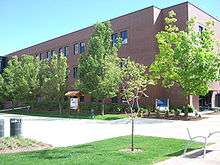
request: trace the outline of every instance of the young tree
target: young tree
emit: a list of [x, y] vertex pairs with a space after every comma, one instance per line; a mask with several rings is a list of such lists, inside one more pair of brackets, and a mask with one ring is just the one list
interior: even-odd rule
[[44, 97], [46, 99], [52, 100], [57, 102], [59, 106], [59, 112], [62, 113], [62, 105], [64, 101], [65, 91], [66, 93], [67, 69], [67, 64], [66, 60], [67, 60], [65, 56], [61, 54], [60, 56], [54, 55], [50, 61], [46, 60], [42, 61], [41, 65], [41, 69], [40, 71], [41, 75], [40, 79], [41, 87], [41, 93]]
[[129, 111], [126, 113], [130, 115], [131, 121], [132, 130], [131, 135], [131, 150], [134, 151], [134, 121], [140, 111], [139, 100], [144, 97], [147, 97], [146, 92], [148, 85], [153, 85], [154, 83], [147, 74], [147, 67], [141, 64], [137, 63], [136, 63], [129, 58], [123, 60], [122, 72], [123, 72], [121, 87], [121, 95], [124, 100], [125, 100], [129, 107]]
[[39, 60], [29, 55], [25, 55], [21, 57], [16, 57], [12, 59], [8, 62], [8, 65], [5, 69], [2, 75], [3, 79], [3, 84], [2, 88], [3, 94], [7, 100], [11, 100], [12, 102], [12, 107], [14, 107], [15, 100], [16, 101], [18, 101], [33, 106], [33, 104], [36, 100], [37, 96], [37, 92], [39, 89], [39, 74], [40, 64]]
[[[156, 37], [158, 44], [159, 49], [159, 53], [150, 68], [151, 72], [161, 81], [163, 86], [167, 87], [171, 87], [175, 84], [181, 87], [185, 95], [206, 95], [208, 92], [208, 88], [211, 82], [218, 80], [218, 76], [220, 63], [219, 57], [216, 53], [214, 49], [216, 43], [213, 37], [214, 36], [213, 27], [213, 22], [210, 21], [206, 23], [206, 26], [200, 34], [194, 30], [195, 24], [195, 19], [191, 19], [188, 23], [187, 29], [181, 32], [175, 24], [177, 20], [175, 17], [176, 15], [174, 11], [170, 11], [168, 16], [165, 20], [166, 25], [164, 30], [158, 33]], [[190, 96], [190, 103], [192, 106], [192, 101]]]
[[104, 116], [104, 109], [105, 99], [113, 97], [117, 95], [119, 85], [121, 78], [121, 72], [119, 64], [119, 59], [117, 55], [118, 47], [120, 46], [119, 39], [117, 45], [112, 44], [112, 40], [111, 37], [113, 32], [111, 28], [111, 24], [108, 22], [100, 23], [96, 25], [94, 30], [90, 38], [89, 42], [88, 53], [81, 56], [80, 60], [79, 69], [79, 79], [76, 84], [76, 88], [85, 94], [97, 99], [98, 100], [102, 100], [102, 113]]

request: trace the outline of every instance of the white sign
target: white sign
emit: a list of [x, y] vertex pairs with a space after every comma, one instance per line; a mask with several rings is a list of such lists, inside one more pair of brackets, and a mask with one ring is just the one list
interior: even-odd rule
[[78, 98], [70, 98], [70, 109], [77, 110], [78, 108]]

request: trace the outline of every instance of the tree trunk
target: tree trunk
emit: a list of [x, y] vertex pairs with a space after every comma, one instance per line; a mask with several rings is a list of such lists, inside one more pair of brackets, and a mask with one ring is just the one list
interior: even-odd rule
[[134, 117], [132, 113], [132, 122], [131, 120], [132, 126], [131, 139], [131, 151], [134, 151]]
[[62, 106], [60, 102], [61, 101], [58, 102], [59, 106], [59, 113], [62, 114]]
[[13, 100], [11, 101], [12, 105], [12, 110], [14, 110], [14, 101]]
[[103, 98], [102, 103], [102, 109], [101, 113], [104, 117], [105, 113], [105, 103]]

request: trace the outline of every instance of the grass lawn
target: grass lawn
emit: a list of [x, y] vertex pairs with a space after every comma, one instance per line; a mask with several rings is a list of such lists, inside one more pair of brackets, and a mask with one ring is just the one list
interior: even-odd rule
[[[184, 146], [187, 142], [185, 140], [171, 139], [154, 137], [136, 136], [135, 139], [135, 146], [143, 149], [143, 152], [135, 153], [128, 153], [120, 151], [129, 147], [130, 137], [126, 136], [127, 137], [121, 137], [100, 141], [71, 147], [61, 148], [57, 148], [49, 150], [37, 151], [27, 153], [23, 153], [9, 154], [0, 155], [0, 164], [15, 165], [13, 164], [20, 165], [71, 165], [75, 164], [80, 165], [85, 165], [89, 164], [94, 165], [135, 165], [133, 164], [142, 165], [147, 165], [170, 158], [170, 157], [175, 156], [181, 155], [183, 152]], [[191, 149], [196, 149], [201, 147], [201, 143], [195, 143]]]
[[[75, 113], [70, 115], [66, 114], [60, 114], [59, 112], [53, 111], [33, 111], [29, 112], [25, 110], [13, 110], [15, 111], [1, 112], [4, 113], [16, 114], [25, 115], [36, 116], [51, 117], [64, 118], [81, 119], [93, 119], [91, 115], [87, 114]], [[94, 119], [99, 120], [113, 120], [126, 118], [129, 117], [125, 114], [108, 114], [104, 115], [96, 115]]]

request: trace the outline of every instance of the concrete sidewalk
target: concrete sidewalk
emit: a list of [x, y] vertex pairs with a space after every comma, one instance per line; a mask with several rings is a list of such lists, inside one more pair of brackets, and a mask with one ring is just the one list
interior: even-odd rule
[[219, 142], [215, 144], [207, 147], [207, 152], [204, 158], [203, 157], [203, 150], [192, 151], [192, 152], [186, 154], [186, 156], [180, 156], [172, 158], [162, 162], [160, 162], [154, 165], [220, 165], [220, 142]]

